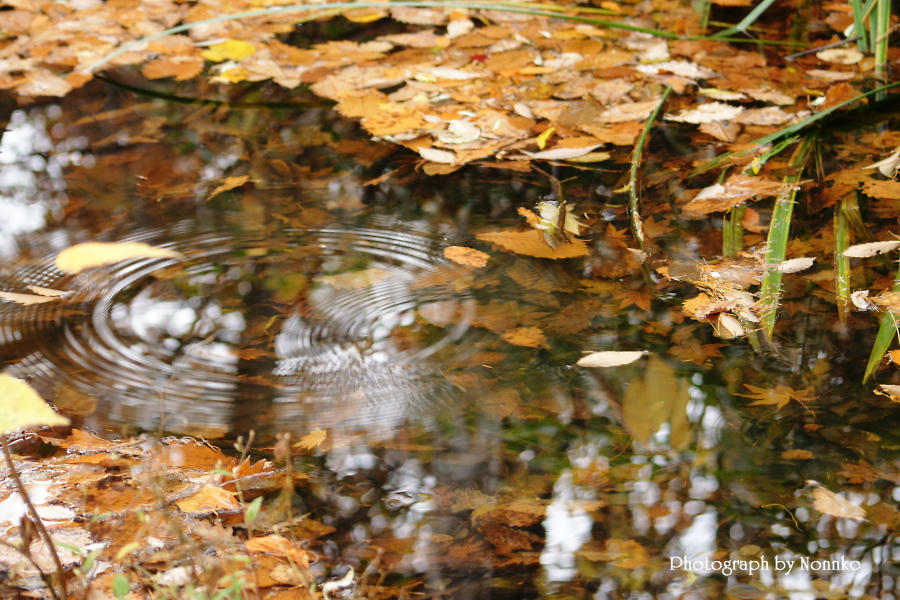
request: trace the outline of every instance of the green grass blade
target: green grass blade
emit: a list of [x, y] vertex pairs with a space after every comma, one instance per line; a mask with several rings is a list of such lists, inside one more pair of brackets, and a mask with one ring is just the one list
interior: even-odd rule
[[767, 339], [771, 339], [781, 298], [781, 285], [783, 274], [774, 267], [785, 260], [787, 243], [788, 243], [793, 210], [798, 190], [795, 184], [799, 182], [803, 173], [803, 168], [810, 153], [814, 146], [815, 133], [806, 137], [796, 151], [790, 165], [796, 169], [796, 173], [783, 178], [788, 190], [779, 194], [777, 198], [771, 220], [764, 264], [766, 269], [760, 289], [759, 311], [763, 333]]
[[[886, 312], [881, 316], [879, 328], [866, 368], [863, 380], [863, 384], [872, 376], [877, 369], [891, 345], [893, 340], [897, 335], [897, 316], [892, 312]], [[900, 291], [900, 273], [899, 271], [893, 287], [893, 291]]]
[[[834, 112], [855, 102], [873, 95], [880, 94], [892, 88], [900, 86], [900, 82], [894, 82], [870, 91], [822, 111], [786, 127], [750, 142], [757, 148], [776, 141], [782, 138], [799, 132], [814, 123], [828, 116]], [[718, 167], [731, 157], [739, 157], [753, 152], [755, 147], [737, 152], [728, 152], [702, 164], [689, 174], [689, 178], [705, 173]]]
[[866, 30], [864, 18], [864, 9], [862, 0], [850, 0], [854, 21], [854, 34], [859, 36], [857, 43], [858, 50], [863, 53], [868, 52], [868, 41], [866, 38]]
[[742, 223], [746, 210], [746, 205], [741, 205], [730, 210], [726, 216], [723, 228], [723, 256], [727, 258], [735, 258], [743, 249], [743, 230]]

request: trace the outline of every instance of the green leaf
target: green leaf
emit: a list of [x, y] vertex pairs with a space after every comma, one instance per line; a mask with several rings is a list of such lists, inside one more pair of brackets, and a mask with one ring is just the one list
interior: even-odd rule
[[122, 574], [116, 574], [113, 580], [111, 588], [113, 593], [117, 599], [120, 599], [127, 595], [130, 591], [130, 583], [127, 577]]

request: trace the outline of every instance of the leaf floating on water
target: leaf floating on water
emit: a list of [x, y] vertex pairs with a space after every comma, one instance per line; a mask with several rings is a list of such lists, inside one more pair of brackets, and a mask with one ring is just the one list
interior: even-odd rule
[[314, 278], [315, 281], [340, 289], [345, 290], [358, 289], [375, 285], [393, 276], [392, 272], [383, 269], [375, 268], [366, 269], [366, 270], [331, 276], [321, 276]]
[[256, 51], [256, 46], [252, 43], [241, 40], [230, 39], [220, 43], [211, 45], [207, 50], [201, 51], [200, 55], [205, 59], [214, 62], [222, 62], [228, 60], [232, 60], [239, 61], [253, 55]]
[[578, 360], [575, 365], [585, 367], [611, 367], [620, 366], [632, 363], [649, 353], [648, 351], [602, 351], [598, 352], [592, 352]]
[[47, 297], [62, 298], [67, 296], [73, 293], [72, 291], [66, 291], [58, 290], [36, 286], [28, 286], [29, 290], [38, 295]]
[[799, 449], [792, 449], [782, 453], [781, 458], [788, 460], [810, 460], [814, 457], [813, 453], [807, 450]]
[[815, 258], [813, 257], [801, 257], [803, 258], [798, 258], [786, 260], [774, 267], [779, 272], [787, 274], [799, 272], [809, 268], [813, 265]]
[[703, 216], [716, 212], [726, 211], [749, 200], [762, 198], [776, 195], [783, 187], [783, 183], [761, 177], [752, 177], [734, 174], [722, 184], [715, 184], [704, 189], [682, 208], [686, 217], [693, 218]]
[[550, 348], [545, 336], [540, 328], [531, 326], [533, 327], [521, 327], [508, 332], [501, 336], [501, 339], [515, 345], [534, 348], [541, 347], [546, 349]]
[[900, 247], [900, 240], [892, 240], [888, 241], [876, 242], [852, 245], [842, 253], [845, 257], [858, 258], [869, 257], [889, 252], [894, 250]]
[[479, 234], [476, 239], [493, 243], [509, 251], [519, 254], [541, 258], [558, 259], [578, 257], [589, 255], [589, 250], [584, 241], [572, 238], [571, 243], [561, 245], [556, 248], [551, 248], [543, 242], [542, 232], [534, 230], [524, 232], [510, 231], [503, 231]]
[[866, 520], [866, 513], [862, 507], [853, 503], [842, 496], [830, 491], [819, 483], [814, 481], [807, 481], [808, 484], [814, 486], [814, 508], [821, 513], [840, 518], [847, 518], [860, 521]]
[[226, 177], [220, 185], [216, 188], [213, 191], [207, 199], [207, 201], [210, 200], [221, 193], [234, 189], [243, 185], [249, 180], [249, 176], [247, 175], [240, 176]]
[[59, 298], [53, 297], [7, 292], [0, 292], [0, 298], [24, 305], [29, 305], [40, 304], [59, 300]]
[[196, 493], [180, 500], [175, 501], [176, 506], [182, 511], [186, 513], [212, 513], [220, 511], [238, 510], [241, 506], [234, 498], [234, 494], [216, 486], [205, 485]]
[[450, 260], [459, 264], [479, 268], [486, 266], [487, 262], [490, 258], [489, 254], [471, 248], [456, 246], [451, 246], [444, 249], [444, 256]]
[[26, 383], [7, 374], [0, 374], [0, 421], [0, 434], [9, 434], [23, 427], [48, 425], [69, 425], [69, 419], [57, 413], [39, 396], [37, 392]]
[[420, 156], [427, 161], [442, 164], [449, 164], [451, 165], [456, 163], [456, 155], [452, 152], [431, 148], [421, 148], [419, 151]]
[[312, 450], [320, 446], [327, 439], [327, 431], [317, 428], [310, 433], [302, 437], [294, 446], [295, 449], [302, 450]]
[[561, 160], [577, 158], [586, 155], [602, 144], [597, 144], [580, 148], [560, 147], [535, 153], [529, 152], [522, 150], [523, 154], [533, 159], [548, 160]]
[[139, 258], [183, 258], [183, 255], [173, 250], [155, 247], [139, 242], [108, 243], [104, 242], [88, 242], [73, 246], [62, 251], [55, 260], [55, 266], [61, 271], [71, 274], [77, 274], [87, 269], [93, 268]]
[[879, 390], [876, 390], [876, 393], [888, 396], [891, 401], [900, 403], [900, 385], [895, 385], [881, 384], [879, 386]]

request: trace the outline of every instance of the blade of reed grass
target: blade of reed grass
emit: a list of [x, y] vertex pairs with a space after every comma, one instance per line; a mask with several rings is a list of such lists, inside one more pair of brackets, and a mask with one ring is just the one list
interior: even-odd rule
[[759, 3], [750, 13], [735, 26], [715, 34], [712, 38], [717, 39], [723, 37], [729, 37], [735, 34], [745, 32], [747, 28], [754, 24], [759, 18], [776, 0], [763, 0], [763, 2]]
[[863, 53], [868, 52], [868, 41], [865, 34], [866, 30], [863, 16], [864, 14], [864, 9], [862, 0], [850, 0], [850, 4], [854, 20], [854, 35], [858, 35], [857, 46], [858, 50]]
[[734, 258], [740, 253], [743, 248], [743, 230], [742, 223], [746, 210], [746, 206], [742, 205], [730, 210], [726, 216], [723, 227], [723, 256], [730, 258]]
[[886, 71], [888, 56], [889, 35], [891, 28], [890, 20], [891, 12], [891, 0], [872, 0], [877, 2], [874, 21], [872, 24], [873, 52], [875, 59], [875, 77], [880, 80], [886, 79]]
[[786, 127], [750, 142], [755, 146], [742, 151], [725, 153], [702, 164], [688, 174], [689, 178], [705, 173], [718, 167], [730, 158], [744, 156], [754, 151], [759, 147], [801, 131], [810, 125], [828, 116], [834, 112], [855, 102], [873, 95], [882, 93], [892, 88], [900, 86], [900, 82], [894, 82], [870, 91], [822, 111]]
[[[888, 311], [883, 314], [880, 319], [878, 332], [869, 357], [864, 375], [863, 384], [874, 374], [883, 359], [893, 340], [897, 335], [897, 323], [898, 317], [895, 313]], [[900, 271], [898, 271], [892, 291], [900, 291]]]
[[[657, 105], [648, 117], [643, 130], [636, 144], [632, 157], [631, 168], [629, 172], [628, 195], [628, 210], [632, 231], [641, 252], [645, 252], [645, 239], [640, 207], [638, 173], [642, 159], [643, 151], [655, 123], [663, 107], [667, 102], [672, 92], [672, 87], [666, 86]], [[657, 296], [654, 283], [651, 275], [648, 263], [644, 260], [641, 265], [643, 275], [653, 296]]]
[[790, 164], [797, 172], [784, 178], [785, 187], [789, 188], [778, 195], [771, 219], [764, 263], [766, 269], [760, 289], [760, 298], [758, 302], [762, 328], [766, 339], [771, 339], [781, 298], [781, 285], [783, 274], [774, 267], [785, 260], [793, 210], [798, 189], [795, 184], [801, 179], [806, 161], [812, 151], [817, 134], [813, 133], [805, 137], [791, 159]]
[[[850, 308], [850, 273], [849, 258], [842, 255], [849, 245], [849, 226], [847, 214], [851, 208], [849, 202], [851, 195], [842, 199], [835, 211], [833, 228], [834, 234], [835, 288], [840, 323], [846, 326]], [[855, 191], [852, 195], [855, 204]], [[855, 209], [858, 211], [858, 204]]]
[[[323, 13], [339, 14], [346, 11], [362, 8], [414, 7], [431, 8], [463, 8], [475, 10], [491, 10], [563, 19], [616, 29], [637, 32], [670, 39], [690, 41], [709, 41], [713, 38], [709, 36], [689, 36], [622, 23], [579, 16], [556, 11], [573, 10], [568, 7], [554, 7], [550, 5], [541, 5], [544, 9], [524, 8], [528, 4], [499, 2], [493, 3], [478, 3], [459, 1], [383, 1], [368, 2], [332, 2], [313, 5], [296, 5], [273, 7], [219, 16], [176, 26], [126, 44], [87, 67], [84, 72], [91, 73], [122, 54], [149, 42], [169, 35], [186, 31], [199, 26], [240, 19], [298, 12], [312, 12], [311, 16], [298, 19], [298, 22], [321, 18]], [[738, 43], [750, 43], [768, 45], [795, 46], [800, 44], [788, 41], [757, 40], [716, 36], [714, 40]]]

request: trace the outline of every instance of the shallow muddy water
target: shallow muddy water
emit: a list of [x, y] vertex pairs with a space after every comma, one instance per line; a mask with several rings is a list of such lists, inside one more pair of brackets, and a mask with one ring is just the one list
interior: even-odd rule
[[[26, 294], [30, 285], [72, 292], [64, 301], [32, 305], [0, 303], [0, 349], [5, 371], [26, 380], [85, 428], [109, 437], [142, 430], [230, 439], [253, 430], [263, 447], [285, 430], [299, 437], [321, 427], [330, 437], [318, 454], [295, 463], [311, 480], [298, 490], [297, 508], [335, 530], [313, 542], [322, 575], [363, 569], [377, 557], [383, 597], [524, 598], [536, 597], [660, 598], [896, 597], [900, 406], [860, 383], [877, 328], [877, 316], [856, 312], [839, 321], [831, 270], [833, 208], [817, 206], [814, 192], [800, 199], [792, 252], [818, 258], [813, 270], [784, 276], [784, 297], [772, 340], [754, 349], [746, 338], [718, 339], [711, 324], [690, 319], [678, 305], [698, 292], [700, 277], [752, 278], [761, 234], [745, 231], [746, 257], [722, 263], [722, 220], [682, 220], [678, 199], [687, 187], [703, 187], [682, 178], [693, 160], [711, 155], [712, 148], [686, 149], [682, 132], [663, 126], [648, 154], [642, 199], [654, 297], [635, 257], [619, 178], [630, 158], [624, 153], [590, 170], [556, 169], [569, 199], [587, 224], [588, 257], [554, 260], [516, 254], [475, 238], [477, 234], [526, 227], [516, 208], [530, 207], [552, 192], [546, 176], [476, 167], [433, 178], [417, 171], [412, 153], [369, 140], [325, 107], [293, 111], [181, 105], [136, 97], [97, 85], [62, 102], [14, 110], [0, 146], [0, 291]], [[78, 242], [137, 240], [182, 253], [182, 259], [139, 259], [66, 276], [53, 266], [57, 252]], [[893, 282], [894, 263], [884, 256], [855, 265], [854, 288], [887, 289]], [[646, 350], [649, 355], [630, 365], [600, 369], [573, 366], [586, 350]], [[448, 246], [472, 247], [491, 255], [483, 268], [459, 265], [443, 255]], [[897, 212], [882, 202], [865, 208], [873, 228], [896, 226]], [[823, 161], [832, 172], [841, 168], [843, 133], [835, 131]], [[858, 125], [866, 136], [896, 136], [887, 117]], [[877, 383], [897, 383], [896, 367], [885, 362], [876, 374]], [[215, 193], [225, 177], [250, 176], [240, 187]], [[849, 505], [862, 507], [864, 520], [836, 516]], [[721, 561], [754, 561], [729, 571]], [[754, 205], [765, 219], [769, 205]]]

